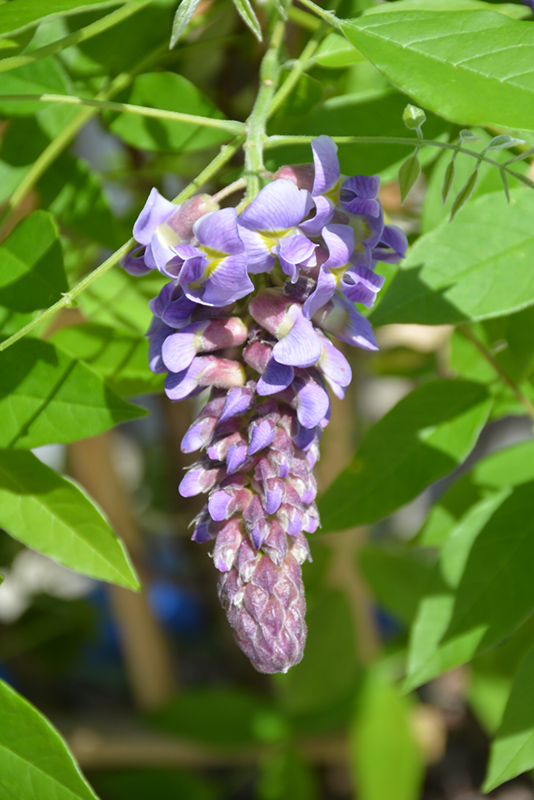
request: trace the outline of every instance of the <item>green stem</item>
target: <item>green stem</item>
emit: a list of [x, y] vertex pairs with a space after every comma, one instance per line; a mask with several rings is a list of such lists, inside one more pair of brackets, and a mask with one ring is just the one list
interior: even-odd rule
[[[97, 268], [83, 278], [59, 300], [26, 325], [0, 344], [0, 352], [6, 349], [42, 323], [64, 308], [72, 306], [75, 299], [81, 293], [92, 283], [120, 261], [136, 243], [132, 237]], [[235, 138], [233, 142], [223, 146], [217, 155], [195, 179], [174, 198], [173, 202], [180, 203], [192, 196], [202, 184], [211, 179], [233, 156], [242, 144], [244, 140], [243, 135]]]
[[[317, 23], [318, 26], [309, 40], [297, 61], [292, 64], [290, 73], [282, 85], [275, 94], [272, 100], [269, 111], [268, 118], [271, 118], [284, 102], [296, 86], [302, 75], [310, 66], [310, 62], [314, 55], [325, 33], [329, 26], [326, 22]], [[338, 2], [334, 3], [337, 7]]]
[[[41, 153], [12, 195], [0, 219], [0, 227], [4, 224], [9, 217], [20, 205], [28, 194], [48, 168], [75, 137], [79, 131], [88, 121], [99, 113], [99, 109], [86, 107], [82, 110], [49, 144]], [[98, 93], [95, 99], [99, 101], [107, 101], [127, 87], [133, 80], [136, 74], [144, 69], [146, 65], [167, 49], [160, 47], [142, 60], [132, 72], [119, 74], [106, 89]]]
[[87, 40], [118, 24], [144, 8], [152, 0], [145, 2], [132, 2], [96, 21], [56, 41], [30, 52], [6, 58], [0, 60], [0, 73], [23, 66], [61, 51], [71, 46]]
[[44, 94], [40, 95], [0, 95], [0, 102], [48, 102], [93, 107], [98, 109], [129, 113], [154, 118], [180, 122], [193, 125], [213, 128], [227, 131], [235, 136], [241, 133], [245, 127], [245, 123], [231, 120], [212, 118], [167, 110], [147, 107], [133, 104], [113, 102], [67, 95]]
[[459, 325], [458, 329], [464, 337], [471, 341], [499, 376], [503, 382], [507, 384], [517, 399], [524, 407], [529, 417], [534, 421], [534, 406], [530, 399], [524, 394], [513, 380], [495, 359], [491, 353], [485, 346], [472, 332], [467, 325]]
[[[395, 144], [415, 147], [429, 146], [453, 151], [469, 155], [480, 161], [484, 161], [493, 166], [505, 171], [529, 187], [534, 189], [534, 182], [527, 177], [510, 169], [505, 165], [478, 152], [463, 147], [457, 144], [423, 139], [416, 139], [408, 137], [387, 137], [377, 136], [371, 137], [359, 136], [332, 136], [331, 138], [338, 144]], [[265, 150], [292, 144], [310, 144], [315, 137], [311, 136], [274, 135], [267, 138], [263, 145]]]
[[279, 51], [285, 28], [284, 20], [278, 20], [275, 24], [273, 35], [260, 67], [260, 85], [254, 106], [247, 122], [247, 137], [244, 145], [245, 157], [245, 173], [247, 180], [246, 200], [251, 201], [261, 189], [260, 174], [264, 169], [263, 158], [263, 146], [266, 139], [266, 124], [272, 99], [275, 91], [279, 73]]
[[337, 18], [334, 11], [323, 9], [311, 0], [299, 0], [301, 5], [309, 9], [318, 16], [330, 26], [338, 30], [342, 30], [341, 22]]

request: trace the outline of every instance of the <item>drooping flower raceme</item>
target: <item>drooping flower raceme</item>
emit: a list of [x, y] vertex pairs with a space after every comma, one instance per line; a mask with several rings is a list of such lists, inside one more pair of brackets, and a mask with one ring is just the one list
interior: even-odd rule
[[182, 440], [182, 452], [202, 451], [199, 459], [186, 473], [178, 488], [184, 497], [207, 493], [207, 503], [194, 521], [193, 539], [198, 542], [214, 541], [213, 562], [219, 573], [219, 596], [240, 647], [260, 672], [284, 672], [302, 659], [306, 635], [305, 604], [300, 565], [311, 556], [305, 536], [319, 527], [313, 467], [319, 455], [319, 440], [331, 414], [328, 387], [341, 399], [351, 379], [350, 365], [329, 336], [368, 350], [378, 349], [370, 324], [354, 304], [371, 307], [384, 279], [374, 271], [378, 261], [396, 262], [404, 256], [407, 244], [403, 232], [385, 223], [378, 196], [379, 176], [341, 177], [335, 143], [324, 135], [312, 141], [313, 164], [283, 167], [239, 216], [233, 208], [218, 209], [205, 194], [175, 206], [153, 190], [133, 229], [138, 245], [125, 259], [122, 266], [136, 276], [157, 269], [170, 280], [150, 303], [154, 317], [148, 333], [150, 369], [166, 373], [165, 392], [174, 402], [210, 389], [205, 404]]

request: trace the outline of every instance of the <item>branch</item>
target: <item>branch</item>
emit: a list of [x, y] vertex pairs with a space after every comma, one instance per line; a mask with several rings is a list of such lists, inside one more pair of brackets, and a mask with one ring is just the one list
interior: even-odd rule
[[128, 3], [121, 8], [90, 24], [56, 41], [27, 53], [9, 57], [0, 60], [0, 73], [23, 66], [61, 51], [71, 46], [87, 40], [118, 24], [144, 8], [151, 0], [143, 2]]
[[99, 110], [108, 110], [173, 121], [199, 126], [208, 127], [224, 130], [234, 135], [241, 133], [245, 127], [245, 123], [231, 120], [212, 118], [126, 103], [113, 102], [104, 100], [85, 98], [68, 95], [44, 94], [40, 95], [0, 95], [0, 102], [47, 102], [93, 107]]
[[[419, 146], [427, 146], [450, 150], [471, 156], [479, 161], [483, 161], [512, 176], [534, 190], [534, 182], [527, 177], [510, 169], [507, 163], [515, 163], [515, 159], [503, 164], [488, 157], [482, 153], [465, 148], [457, 144], [424, 139], [416, 139], [408, 137], [387, 137], [377, 136], [373, 137], [357, 136], [332, 136], [333, 141], [339, 144], [392, 144], [405, 145], [410, 147]], [[281, 135], [274, 135], [267, 138], [264, 144], [264, 150], [294, 144], [311, 144], [315, 136]]]
[[[66, 307], [71, 307], [76, 297], [80, 294], [95, 280], [120, 261], [136, 243], [133, 237], [117, 250], [96, 269], [86, 276], [59, 300], [6, 340], [0, 343], [0, 352], [6, 349], [34, 329], [42, 322], [51, 317], [57, 312]], [[228, 162], [243, 143], [244, 137], [239, 135], [232, 142], [222, 147], [219, 153], [195, 179], [172, 201], [179, 204], [192, 196], [202, 185], [209, 180]]]

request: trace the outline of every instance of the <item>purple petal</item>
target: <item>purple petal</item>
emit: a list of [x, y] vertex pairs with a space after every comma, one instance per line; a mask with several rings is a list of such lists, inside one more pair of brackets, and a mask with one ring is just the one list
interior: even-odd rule
[[174, 401], [181, 400], [187, 397], [199, 389], [199, 379], [203, 371], [204, 367], [200, 359], [194, 358], [188, 368], [177, 373], [168, 373], [165, 379], [165, 392], [170, 399]]
[[318, 245], [313, 243], [306, 237], [300, 234], [297, 234], [281, 239], [279, 245], [275, 245], [272, 250], [278, 257], [284, 273], [291, 277], [293, 284], [298, 279], [299, 273], [299, 267], [308, 268], [316, 265], [316, 260], [315, 251]]
[[[121, 266], [125, 271], [134, 276], [141, 276], [146, 274], [151, 271], [151, 268], [146, 265], [144, 254], [145, 254], [145, 248], [143, 247], [136, 246], [126, 254], [120, 262]], [[141, 253], [141, 255], [134, 255], [137, 253]]]
[[294, 376], [294, 371], [292, 367], [288, 365], [278, 363], [273, 356], [269, 361], [266, 369], [257, 384], [257, 393], [261, 396], [267, 396], [276, 393], [285, 389], [292, 383]]
[[359, 302], [369, 308], [373, 306], [377, 293], [383, 285], [385, 280], [384, 276], [378, 275], [366, 267], [362, 266], [351, 266], [344, 275], [341, 284], [341, 288], [346, 297], [353, 302]]
[[276, 256], [271, 253], [271, 249], [273, 245], [273, 241], [267, 239], [258, 232], [254, 230], [250, 230], [243, 226], [239, 226], [239, 233], [245, 247], [247, 256], [247, 269], [249, 273], [254, 274], [265, 272], [269, 272], [273, 267], [276, 261]]
[[163, 343], [162, 350], [162, 361], [170, 372], [177, 373], [187, 369], [197, 354], [199, 347], [199, 334], [206, 325], [203, 321], [188, 326], [188, 329], [173, 333], [167, 337]]
[[405, 257], [408, 245], [407, 237], [400, 228], [392, 225], [386, 225], [383, 230], [380, 241], [373, 250], [373, 256], [376, 260], [389, 263], [396, 263]]
[[350, 260], [354, 250], [355, 239], [354, 238], [354, 231], [349, 225], [337, 224], [333, 224], [324, 228], [322, 235], [329, 251], [329, 257], [322, 267], [330, 269], [336, 269], [347, 264]]
[[139, 216], [134, 225], [133, 232], [134, 239], [144, 245], [148, 245], [157, 227], [166, 221], [177, 209], [177, 205], [167, 200], [161, 196], [157, 189], [153, 188]]
[[226, 208], [221, 210], [211, 212], [204, 215], [195, 222], [193, 229], [195, 235], [201, 244], [221, 254], [236, 254], [244, 252], [244, 246], [238, 233], [237, 220], [237, 214], [235, 208]]
[[150, 241], [145, 252], [145, 262], [150, 269], [157, 269], [165, 276], [171, 278], [175, 278], [181, 266], [181, 261], [176, 265], [175, 258], [175, 253], [173, 245], [168, 242], [161, 239], [159, 235], [159, 231], [156, 231]]
[[344, 390], [350, 383], [352, 378], [352, 374], [350, 366], [346, 358], [330, 341], [327, 337], [323, 337], [323, 352], [318, 364], [318, 366], [335, 394], [342, 399], [344, 395]]
[[266, 185], [247, 208], [241, 214], [239, 220], [239, 226], [264, 233], [273, 232], [278, 233], [295, 227], [304, 219], [311, 207], [311, 195], [305, 190], [299, 190], [290, 180], [278, 179]]
[[169, 327], [156, 317], [154, 317], [148, 330], [146, 336], [149, 342], [149, 351], [148, 355], [149, 363], [149, 367], [153, 373], [158, 373], [167, 372], [162, 359], [162, 346], [166, 338], [173, 333], [173, 329]]
[[278, 363], [300, 367], [314, 366], [321, 354], [322, 347], [310, 321], [303, 314], [302, 309], [299, 305], [295, 304], [290, 307], [287, 315], [289, 320], [294, 319], [294, 323], [290, 330], [273, 348], [273, 355]]
[[251, 388], [247, 386], [233, 388], [228, 392], [223, 410], [218, 422], [223, 422], [237, 415], [241, 415], [247, 411], [252, 407], [254, 400], [254, 394]]
[[371, 350], [378, 349], [371, 325], [367, 319], [357, 310], [353, 304], [338, 295], [334, 295], [328, 306], [320, 310], [315, 316], [314, 321], [323, 329], [349, 344]]
[[[192, 261], [185, 264], [180, 275], [180, 282], [184, 289], [185, 294], [192, 300], [205, 305], [217, 307], [228, 305], [245, 296], [254, 290], [254, 286], [247, 273], [247, 261], [244, 253], [236, 255], [231, 255], [219, 261], [204, 262], [201, 274], [198, 263]], [[195, 263], [190, 269], [189, 265]]]
[[238, 442], [230, 446], [226, 458], [226, 465], [227, 473], [231, 475], [243, 466], [247, 459], [247, 445], [243, 442]]
[[321, 135], [313, 140], [311, 144], [313, 153], [315, 173], [312, 195], [314, 196], [323, 194], [331, 190], [336, 184], [340, 175], [339, 161], [337, 155], [337, 146], [329, 136]]
[[271, 419], [260, 418], [254, 420], [249, 424], [248, 431], [250, 443], [247, 452], [248, 455], [252, 455], [272, 443], [276, 431], [276, 427], [274, 423]]
[[284, 497], [285, 491], [284, 483], [280, 478], [268, 479], [265, 491], [264, 509], [267, 514], [274, 514], [280, 506]]
[[380, 178], [378, 175], [370, 176], [359, 175], [345, 179], [343, 183], [340, 194], [341, 206], [346, 210], [355, 215], [376, 217], [379, 216], [381, 209], [380, 203], [377, 199], [378, 193], [380, 186]]
[[328, 270], [321, 268], [318, 278], [316, 287], [314, 291], [305, 302], [303, 307], [303, 311], [307, 318], [313, 317], [315, 313], [331, 299], [335, 292], [336, 288], [336, 280], [334, 275]]
[[309, 219], [304, 220], [299, 226], [299, 230], [310, 236], [319, 236], [324, 226], [330, 223], [335, 212], [335, 204], [328, 198], [318, 195], [313, 200], [315, 207], [315, 214]]
[[208, 502], [208, 510], [213, 520], [220, 521], [227, 519], [228, 515], [229, 505], [233, 502], [233, 498], [231, 494], [223, 489], [213, 492], [210, 496]]
[[313, 428], [320, 423], [328, 412], [329, 406], [329, 399], [325, 390], [313, 381], [309, 380], [296, 379], [294, 383], [297, 394], [296, 400], [298, 421], [306, 428]]

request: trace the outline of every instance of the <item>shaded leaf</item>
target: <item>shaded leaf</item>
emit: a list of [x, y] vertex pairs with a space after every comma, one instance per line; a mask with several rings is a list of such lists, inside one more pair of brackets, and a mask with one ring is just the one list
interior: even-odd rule
[[521, 664], [513, 682], [510, 696], [507, 703], [501, 725], [491, 746], [488, 769], [483, 789], [486, 793], [501, 784], [534, 767], [534, 686], [533, 682], [534, 666], [534, 647], [528, 653]]
[[[116, 0], [18, 0], [14, 3], [10, 3], [0, 6], [0, 35], [30, 26], [47, 17], [67, 14], [85, 10], [93, 6], [105, 7], [111, 5], [117, 5]], [[143, 0], [132, 0], [137, 3]]]
[[27, 337], [18, 341], [0, 354], [0, 416], [3, 422], [0, 428], [0, 447], [31, 448], [50, 443], [64, 443], [98, 434], [121, 422], [145, 416], [146, 410], [121, 399], [88, 367], [68, 355], [50, 343]]
[[324, 494], [319, 504], [323, 531], [338, 530], [375, 521], [384, 517], [414, 498], [437, 479], [453, 471], [471, 451], [488, 416], [491, 402], [485, 389], [478, 384], [461, 381], [445, 381], [437, 380], [423, 385], [404, 398], [365, 434], [351, 463]]
[[477, 198], [469, 203], [461, 215], [450, 223], [445, 222], [418, 240], [411, 249], [376, 311], [371, 316], [371, 321], [377, 325], [398, 322], [429, 324], [458, 323], [508, 314], [534, 304], [534, 276], [524, 266], [534, 261], [534, 232], [530, 223], [534, 215], [534, 192], [521, 189], [512, 191], [510, 205], [502, 194], [493, 192]]
[[407, 688], [413, 688], [493, 647], [516, 630], [534, 609], [534, 599], [532, 595], [532, 566], [534, 562], [534, 482], [511, 489], [504, 489], [477, 504], [467, 512], [443, 547], [433, 577], [421, 602], [413, 628], [409, 652]]
[[378, 667], [369, 672], [360, 693], [357, 711], [351, 732], [351, 748], [353, 773], [360, 800], [416, 800], [420, 797], [420, 791], [424, 770], [422, 759], [410, 722], [411, 703], [387, 678]]
[[[502, 126], [513, 129], [534, 130], [534, 74], [531, 69], [534, 56], [534, 31], [532, 27], [492, 11], [455, 11], [447, 12], [421, 11], [406, 11], [401, 13], [371, 15], [342, 23], [343, 29], [350, 41], [379, 69], [420, 104], [459, 124], [477, 124]], [[513, 49], [513, 69], [511, 73], [510, 54]]]
[[[122, 112], [112, 123], [110, 127], [113, 132], [129, 144], [139, 148], [151, 151], [167, 150], [181, 152], [193, 152], [230, 139], [232, 135], [224, 131], [168, 120], [149, 118]], [[203, 93], [184, 77], [170, 72], [144, 73], [135, 80], [128, 101], [132, 104], [221, 119], [225, 117]]]
[[121, 269], [115, 269], [109, 271], [87, 288], [79, 297], [81, 307], [85, 317], [92, 321], [135, 333], [145, 334], [152, 319], [152, 314], [148, 305], [150, 299], [157, 295], [165, 281], [163, 276], [154, 272], [143, 278], [132, 276]]
[[455, 173], [455, 159], [453, 158], [447, 166], [445, 173], [442, 189], [442, 198], [444, 204], [447, 199], [454, 179]]
[[363, 57], [344, 36], [336, 33], [331, 33], [322, 41], [313, 59], [323, 67], [338, 68], [342, 68], [363, 61]]
[[235, 7], [241, 17], [247, 26], [261, 43], [262, 40], [262, 32], [261, 27], [251, 4], [249, 0], [232, 0]]
[[398, 179], [402, 204], [404, 202], [410, 190], [413, 186], [420, 174], [421, 170], [421, 164], [416, 153], [404, 162], [399, 171]]
[[453, 202], [451, 210], [451, 221], [455, 216], [456, 214], [465, 203], [472, 193], [475, 187], [478, 177], [478, 169], [475, 169], [468, 179], [466, 183], [458, 193]]
[[44, 309], [61, 298], [61, 293], [69, 290], [63, 264], [63, 257], [57, 228], [52, 217], [48, 212], [39, 210], [24, 219], [0, 246], [0, 329], [4, 334], [18, 329], [32, 318], [38, 310]]
[[59, 800], [97, 800], [65, 743], [51, 723], [23, 698], [4, 682], [0, 680], [0, 715], [2, 722], [0, 729], [0, 789], [4, 800], [19, 800], [24, 797], [53, 798]]
[[200, 0], [181, 0], [175, 15], [174, 17], [170, 45], [170, 49], [174, 48], [180, 39], [183, 33], [190, 21], [194, 13], [200, 2]]
[[502, 134], [492, 138], [485, 150], [488, 151], [511, 148], [515, 146], [525, 144], [525, 140], [516, 138], [506, 134]]
[[110, 387], [119, 394], [128, 396], [163, 390], [164, 375], [151, 373], [148, 366], [148, 343], [146, 338], [107, 326], [90, 323], [85, 324], [62, 328], [51, 337], [50, 341], [72, 356], [86, 363], [107, 382]]

